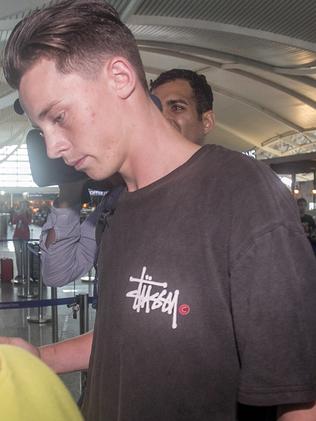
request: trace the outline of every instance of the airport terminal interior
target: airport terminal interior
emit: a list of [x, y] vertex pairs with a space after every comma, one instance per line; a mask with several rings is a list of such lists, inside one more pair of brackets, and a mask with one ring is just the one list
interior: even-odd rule
[[[205, 143], [215, 143], [265, 161], [278, 175], [296, 199], [306, 198], [306, 212], [316, 218], [316, 13], [316, 2], [312, 0], [299, 1], [283, 0], [191, 0], [109, 0], [134, 34], [140, 50], [148, 81], [156, 79], [161, 72], [174, 68], [190, 69], [205, 75], [214, 92], [215, 128], [206, 136]], [[40, 254], [38, 246], [41, 231], [59, 191], [57, 185], [41, 185], [33, 179], [36, 169], [30, 167], [29, 152], [26, 141], [31, 125], [26, 115], [17, 110], [18, 92], [10, 88], [1, 71], [0, 80], [0, 248], [1, 270], [0, 297], [0, 335], [21, 337], [37, 346], [68, 338], [93, 328], [96, 311], [90, 303], [83, 309], [68, 303], [64, 304], [39, 306], [44, 300], [68, 298], [77, 305], [80, 296], [93, 297], [94, 282], [94, 269], [69, 284], [52, 291], [40, 275]], [[14, 26], [34, 9], [57, 1], [31, 0], [2, 0], [0, 6], [0, 51], [2, 50]], [[13, 237], [17, 227], [15, 216], [21, 208], [25, 202], [29, 215], [30, 238], [20, 252], [16, 252]], [[82, 222], [95, 207], [104, 193], [97, 188], [91, 188], [82, 202], [81, 216]], [[79, 397], [84, 375], [73, 373], [60, 376], [77, 401]], [[22, 259], [22, 273], [18, 273], [18, 259]], [[27, 307], [26, 303], [34, 301], [38, 304]], [[316, 230], [312, 234], [316, 239]]]
[[[33, 263], [34, 272], [31, 271], [29, 281], [25, 272], [25, 278], [18, 281], [14, 279], [17, 273], [13, 239], [14, 226], [8, 223], [6, 232], [2, 231], [2, 235], [0, 245], [0, 256], [3, 261], [13, 261], [13, 279], [4, 281], [4, 273], [0, 274], [2, 278], [0, 293], [1, 304], [6, 307], [1, 307], [0, 327], [2, 336], [11, 336], [20, 337], [37, 346], [43, 345], [73, 337], [93, 328], [95, 316], [95, 310], [91, 304], [81, 311], [85, 315], [80, 319], [80, 311], [73, 306], [79, 303], [79, 296], [86, 297], [93, 297], [94, 271], [73, 282], [52, 292], [52, 288], [44, 286], [40, 287], [39, 261], [38, 250], [36, 246], [41, 232], [41, 227], [33, 223], [30, 226], [31, 237], [29, 244], [33, 252], [30, 256]], [[82, 381], [80, 373], [69, 373], [60, 375], [76, 400], [80, 398]], [[56, 297], [60, 299], [68, 299], [66, 304], [55, 305], [53, 310], [51, 304], [44, 301]], [[35, 306], [15, 308], [14, 306], [27, 301], [32, 301]], [[40, 307], [36, 306], [36, 302], [46, 306]], [[2, 223], [2, 230], [5, 228]]]

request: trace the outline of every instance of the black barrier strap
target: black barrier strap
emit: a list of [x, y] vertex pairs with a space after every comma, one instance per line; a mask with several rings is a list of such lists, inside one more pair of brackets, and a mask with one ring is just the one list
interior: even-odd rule
[[[37, 300], [20, 301], [6, 302], [0, 302], [0, 310], [3, 309], [14, 309], [25, 308], [42, 307], [51, 306], [70, 304], [74, 303], [74, 297], [70, 297], [68, 298], [51, 299]], [[88, 297], [88, 303], [93, 303], [94, 301], [94, 297]]]
[[0, 243], [5, 242], [17, 242], [21, 241], [30, 242], [38, 242], [41, 240], [37, 238], [38, 239], [33, 239], [25, 240], [17, 239], [9, 238], [11, 239], [5, 238], [7, 239], [0, 239]]

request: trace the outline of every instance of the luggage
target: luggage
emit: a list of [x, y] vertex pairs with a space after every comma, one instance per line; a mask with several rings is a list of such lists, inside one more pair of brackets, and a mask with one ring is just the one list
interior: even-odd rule
[[30, 261], [29, 259], [30, 267], [30, 276], [31, 280], [35, 281], [39, 281], [40, 277], [40, 251], [39, 244], [37, 243], [33, 243], [29, 242], [28, 247], [29, 247], [30, 255]]
[[34, 281], [39, 281], [40, 277], [40, 256], [37, 254], [33, 254], [32, 252], [30, 260], [30, 278]]
[[4, 282], [10, 282], [13, 278], [13, 260], [9, 258], [1, 258], [0, 263], [1, 277], [1, 281]]

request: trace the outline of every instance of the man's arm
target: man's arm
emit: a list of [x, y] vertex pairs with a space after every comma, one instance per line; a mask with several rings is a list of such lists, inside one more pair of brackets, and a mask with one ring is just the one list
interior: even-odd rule
[[[43, 228], [40, 242], [43, 279], [46, 285], [55, 286], [62, 286], [77, 279], [88, 272], [93, 266], [97, 247], [95, 239], [95, 225], [97, 218], [98, 211], [95, 211], [80, 225], [79, 209], [53, 209], [47, 222]], [[47, 228], [52, 226], [54, 228]]]
[[57, 373], [63, 373], [82, 370], [88, 368], [91, 351], [93, 335], [93, 331], [61, 342], [60, 342], [39, 347], [36, 347], [20, 338], [0, 337], [0, 344], [8, 344], [20, 347], [30, 352], [39, 358]]
[[[78, 181], [64, 184], [59, 186], [59, 197], [55, 200], [54, 207], [60, 209], [76, 210], [76, 212], [72, 213], [74, 226], [78, 224], [80, 225], [80, 214], [81, 196], [83, 187], [86, 180], [80, 180]], [[48, 229], [44, 228], [46, 223], [43, 228], [44, 233], [46, 229], [45, 244], [46, 248], [48, 249], [50, 245], [56, 241], [56, 232], [54, 227]]]
[[316, 421], [316, 402], [313, 403], [293, 405], [286, 405], [278, 407], [278, 413], [277, 420], [280, 421]]
[[87, 369], [89, 365], [93, 336], [93, 330], [87, 333], [55, 344], [46, 345], [39, 348], [40, 359], [44, 362], [57, 373], [62, 373]]
[[58, 208], [53, 208], [51, 213], [48, 218], [47, 223], [43, 226], [40, 244], [42, 255], [42, 270], [44, 283], [51, 286], [62, 286], [74, 280], [87, 273], [93, 266], [96, 251], [95, 232], [95, 226], [98, 216], [98, 210], [94, 212], [80, 225], [80, 198], [82, 187], [82, 181], [65, 185], [60, 187], [60, 195]]

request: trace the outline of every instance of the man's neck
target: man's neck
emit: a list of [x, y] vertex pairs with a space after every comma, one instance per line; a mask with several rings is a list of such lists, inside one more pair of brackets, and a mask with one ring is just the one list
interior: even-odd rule
[[150, 184], [160, 179], [174, 170], [186, 162], [201, 146], [193, 143], [189, 141], [173, 128], [168, 123], [158, 110], [154, 109], [145, 113], [143, 121], [145, 123], [138, 127], [134, 127], [133, 138], [129, 144], [130, 149], [122, 166], [120, 172], [126, 183], [129, 191], [134, 191]]

